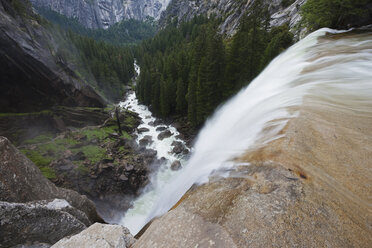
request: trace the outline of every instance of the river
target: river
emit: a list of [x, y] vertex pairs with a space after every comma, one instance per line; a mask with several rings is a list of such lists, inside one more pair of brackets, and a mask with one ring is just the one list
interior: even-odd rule
[[[185, 142], [177, 136], [181, 135], [174, 126], [164, 124], [158, 119], [152, 115], [151, 111], [144, 105], [140, 104], [136, 96], [135, 92], [130, 92], [127, 96], [125, 102], [120, 103], [121, 107], [134, 112], [138, 114], [143, 123], [138, 128], [136, 141], [139, 145], [141, 140], [145, 138], [150, 141], [146, 148], [155, 150], [157, 153], [157, 158], [163, 161], [158, 171], [157, 171], [150, 176], [150, 183], [144, 190], [140, 197], [133, 202], [133, 207], [126, 212], [120, 223], [128, 228], [132, 234], [136, 234], [147, 222], [147, 219], [151, 212], [156, 202], [159, 202], [160, 193], [170, 182], [177, 174], [182, 173], [182, 169], [177, 171], [171, 169], [173, 163], [179, 161], [182, 167], [185, 165], [187, 155], [190, 151]], [[170, 137], [160, 140], [158, 136], [167, 131], [171, 133]], [[176, 145], [181, 146], [183, 151], [183, 152], [176, 154], [173, 150]], [[140, 70], [139, 66], [135, 63], [135, 69], [139, 75]]]

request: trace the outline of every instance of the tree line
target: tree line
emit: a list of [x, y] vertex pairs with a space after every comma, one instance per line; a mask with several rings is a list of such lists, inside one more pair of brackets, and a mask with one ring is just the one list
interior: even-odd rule
[[141, 66], [141, 73], [136, 90], [138, 99], [145, 104], [150, 106], [154, 113], [163, 117], [174, 115], [185, 116], [194, 127], [202, 125], [220, 103], [224, 102], [257, 76], [272, 59], [293, 43], [293, 36], [286, 25], [269, 29], [269, 13], [260, 1], [256, 1], [250, 10], [249, 14], [243, 19], [237, 32], [231, 39], [225, 39], [218, 33], [219, 19], [214, 17], [198, 16], [177, 26], [177, 20], [174, 21], [152, 39], [143, 42], [135, 52]]
[[57, 59], [71, 65], [78, 76], [94, 87], [97, 91], [104, 95], [109, 101], [116, 101], [122, 98], [124, 92], [134, 74], [134, 59], [132, 49], [131, 47], [123, 45], [114, 45], [85, 36], [80, 35], [70, 30], [66, 31], [58, 28], [53, 30], [55, 36], [58, 43], [58, 47], [55, 55]]

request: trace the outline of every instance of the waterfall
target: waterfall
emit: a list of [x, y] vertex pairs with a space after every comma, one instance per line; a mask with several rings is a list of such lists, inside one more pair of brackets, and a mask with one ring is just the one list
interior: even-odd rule
[[[289, 120], [299, 115], [298, 110], [306, 96], [315, 96], [319, 98], [328, 99], [330, 103], [342, 105], [346, 108], [363, 108], [363, 102], [372, 100], [372, 33], [353, 33], [328, 29], [321, 29], [311, 34], [290, 48], [271, 62], [265, 70], [248, 86], [216, 111], [214, 115], [207, 122], [199, 134], [194, 148], [194, 152], [187, 164], [179, 174], [167, 185], [163, 187], [159, 197], [146, 219], [148, 221], [167, 212], [186, 192], [192, 185], [206, 183], [211, 173], [218, 171], [227, 171], [235, 165], [234, 159], [242, 155], [248, 150], [265, 144], [281, 137], [280, 131], [284, 128]], [[147, 222], [144, 222], [139, 225], [137, 230]]]

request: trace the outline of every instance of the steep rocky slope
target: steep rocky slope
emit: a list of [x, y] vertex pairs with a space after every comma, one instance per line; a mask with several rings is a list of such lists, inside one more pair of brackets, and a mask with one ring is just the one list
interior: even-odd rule
[[124, 19], [131, 19], [144, 20], [148, 17], [159, 18], [162, 11], [165, 10], [170, 0], [96, 0], [92, 1], [84, 0], [31, 0], [34, 6], [47, 8], [69, 17], [77, 19], [80, 23], [89, 28], [106, 28]]
[[30, 242], [44, 242], [53, 244], [65, 236], [75, 234], [83, 230], [88, 226], [97, 221], [102, 221], [96, 211], [94, 204], [87, 197], [80, 195], [74, 191], [56, 187], [56, 186], [43, 176], [39, 169], [19, 151], [4, 137], [0, 137], [0, 216], [0, 247], [7, 247]]
[[[179, 21], [189, 20], [195, 16], [203, 14], [212, 15], [216, 15], [217, 18], [222, 18], [223, 22], [220, 27], [222, 33], [230, 35], [234, 34], [239, 25], [240, 19], [247, 14], [254, 1], [255, 0], [245, 0], [241, 1], [229, 0], [216, 0], [210, 1], [194, 0], [190, 1], [180, 0], [172, 0], [167, 9], [162, 15], [160, 21], [163, 26], [168, 20], [177, 17]], [[282, 0], [269, 1], [265, 0], [264, 3], [268, 4], [271, 17], [271, 26], [279, 26], [287, 22], [290, 24], [290, 28], [294, 29], [300, 20], [299, 11], [300, 8], [307, 0], [297, 0], [288, 6], [284, 5]]]
[[106, 103], [98, 93], [91, 87], [82, 81], [76, 73], [71, 69], [69, 64], [55, 56], [55, 50], [56, 44], [51, 34], [40, 25], [37, 16], [34, 16], [30, 9], [21, 5], [14, 5], [21, 2], [14, 2], [0, 0], [0, 69], [1, 81], [0, 102], [1, 112], [34, 112], [46, 109], [56, 105], [71, 106], [103, 107]]

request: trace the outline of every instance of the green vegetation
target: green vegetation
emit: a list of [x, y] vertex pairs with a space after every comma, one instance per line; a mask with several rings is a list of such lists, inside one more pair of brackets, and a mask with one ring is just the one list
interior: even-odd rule
[[24, 144], [35, 144], [44, 143], [49, 141], [53, 138], [51, 134], [44, 134], [39, 136], [38, 136], [32, 139], [30, 139], [24, 142]]
[[121, 46], [113, 45], [84, 36], [79, 35], [71, 31], [67, 31], [57, 28], [51, 30], [55, 35], [56, 39], [59, 43], [58, 49], [55, 53], [56, 59], [67, 64], [70, 63], [74, 64], [76, 75], [92, 85], [96, 90], [100, 92], [109, 100], [114, 101], [121, 98], [126, 86], [134, 75], [134, 59], [132, 53], [131, 48], [127, 46]]
[[46, 166], [50, 165], [49, 164], [52, 160], [51, 158], [47, 156], [43, 156], [39, 151], [33, 150], [22, 150], [29, 159], [36, 165], [40, 168]]
[[54, 179], [56, 178], [56, 174], [54, 170], [52, 168], [45, 166], [43, 167], [41, 167], [40, 170], [45, 177], [49, 179]]
[[156, 31], [156, 27], [155, 23], [153, 19], [149, 18], [144, 22], [136, 20], [125, 20], [118, 23], [112, 26], [105, 30], [103, 29], [95, 29], [95, 30], [86, 28], [79, 23], [78, 20], [71, 18], [67, 18], [67, 17], [49, 9], [45, 8], [37, 8], [38, 13], [48, 20], [54, 24], [58, 25], [62, 28], [66, 30], [70, 30], [78, 34], [92, 38], [98, 41], [104, 41], [109, 43], [118, 45], [125, 43], [136, 43], [143, 40], [148, 38], [153, 37]]
[[11, 3], [13, 7], [17, 13], [17, 14], [21, 16], [25, 16], [27, 12], [26, 6], [25, 6], [24, 2], [23, 2], [20, 0], [11, 0]]
[[[111, 133], [117, 132], [117, 128], [115, 125], [117, 123], [113, 122], [115, 124], [112, 126], [111, 126], [100, 128], [93, 128], [83, 129], [80, 133], [82, 134], [80, 135], [86, 136], [88, 141], [92, 141], [93, 139], [97, 139], [101, 142], [108, 138]], [[121, 136], [127, 139], [131, 139], [131, 137], [127, 132], [123, 131], [122, 130], [123, 135]], [[125, 121], [124, 125], [126, 123], [129, 121]], [[133, 127], [128, 127], [131, 128]]]
[[348, 28], [349, 24], [356, 18], [359, 18], [368, 14], [366, 6], [371, 0], [308, 0], [302, 7], [302, 14], [304, 21], [307, 26], [311, 31], [324, 27], [335, 28], [337, 29]]
[[200, 126], [216, 108], [220, 104], [251, 82], [275, 56], [292, 44], [293, 37], [287, 26], [280, 27], [269, 30], [269, 13], [261, 1], [255, 1], [248, 16], [244, 18], [236, 35], [225, 43], [218, 31], [220, 20], [203, 16], [196, 17], [189, 22], [182, 23], [178, 26], [176, 20], [169, 25], [152, 39], [144, 42], [137, 50], [137, 57], [141, 66], [141, 73], [136, 91], [139, 99], [146, 105], [151, 105], [153, 112], [164, 117], [171, 115], [187, 116], [190, 123], [194, 126]]
[[77, 152], [81, 150], [89, 161], [90, 159], [91, 163], [96, 163], [105, 158], [106, 154], [106, 150], [98, 146], [88, 145], [87, 146], [83, 146], [81, 149], [76, 149], [75, 151]]
[[295, 2], [295, 0], [282, 0], [281, 6], [282, 5], [284, 7], [288, 7], [289, 6]]
[[[70, 156], [80, 154], [84, 154], [77, 158], [78, 160], [72, 162], [80, 173], [87, 174], [90, 170], [89, 166], [93, 165], [103, 160], [108, 158], [107, 152], [105, 146], [111, 142], [115, 142], [116, 139], [111, 136], [111, 134], [117, 132], [116, 122], [113, 118], [108, 124], [109, 125], [101, 128], [97, 127], [88, 127], [72, 132], [66, 133], [62, 136], [57, 137], [53, 139], [52, 134], [44, 134], [25, 141], [24, 146], [21, 150], [30, 160], [36, 164], [43, 174], [45, 176], [50, 179], [57, 178], [54, 169], [50, 165], [52, 161], [58, 160], [66, 156]], [[132, 115], [125, 115], [124, 123], [128, 123], [131, 125], [135, 125], [136, 121]], [[131, 139], [131, 137], [127, 132], [123, 131], [122, 138]], [[119, 152], [124, 153], [125, 149], [123, 147], [119, 148]], [[128, 125], [127, 128], [131, 128]]]

